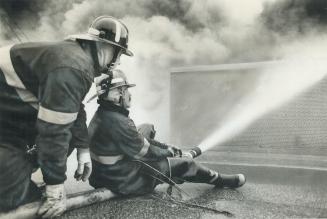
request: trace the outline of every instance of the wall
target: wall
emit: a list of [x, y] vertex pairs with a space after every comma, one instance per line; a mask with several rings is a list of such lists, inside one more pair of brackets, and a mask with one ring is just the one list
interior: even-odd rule
[[[177, 68], [171, 70], [171, 103], [170, 107], [171, 111], [171, 142], [184, 148], [191, 147], [198, 144], [211, 132], [218, 126], [222, 125], [223, 118], [232, 109], [236, 107], [241, 108], [240, 104], [242, 99], [248, 95], [252, 90], [263, 71], [268, 68], [280, 64], [277, 62], [265, 62], [261, 63], [233, 64], [209, 66], [201, 66]], [[264, 115], [255, 121], [242, 132], [220, 145], [211, 149], [214, 152], [235, 152], [301, 155], [314, 155], [327, 156], [327, 78], [324, 79], [277, 108]]]

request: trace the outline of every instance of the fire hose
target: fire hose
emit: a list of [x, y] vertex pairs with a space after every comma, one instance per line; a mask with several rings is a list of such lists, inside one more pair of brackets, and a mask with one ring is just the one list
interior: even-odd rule
[[[188, 207], [194, 208], [198, 208], [204, 210], [210, 211], [217, 214], [222, 214], [228, 217], [232, 217], [234, 216], [231, 212], [223, 210], [217, 210], [217, 209], [206, 206], [196, 203], [192, 203], [181, 200], [177, 200], [171, 196], [168, 196], [169, 200], [160, 197], [155, 195], [152, 195], [153, 198], [158, 199], [165, 202], [172, 202]], [[175, 187], [178, 192], [186, 194], [188, 197], [192, 197], [191, 196], [176, 184], [172, 178], [167, 176], [163, 173], [156, 169], [152, 167], [148, 164], [144, 162], [139, 160], [134, 160], [141, 163], [149, 168], [159, 175], [160, 177], [158, 177], [152, 174], [149, 174], [150, 176], [163, 183], [168, 183], [169, 185]], [[189, 152], [192, 158], [198, 157], [202, 153], [200, 148], [198, 147], [193, 147]], [[163, 179], [159, 178], [163, 177]]]
[[[103, 188], [104, 189], [97, 189], [85, 192], [76, 193], [76, 194], [67, 195], [67, 211], [79, 208], [96, 203], [102, 202], [116, 197], [116, 195], [107, 189]], [[18, 219], [22, 218], [29, 219], [33, 219], [37, 218], [36, 214], [41, 204], [40, 200], [39, 202], [35, 202], [24, 205], [17, 208], [11, 211], [4, 213], [0, 213], [0, 219], [8, 219], [6, 218], [14, 219]], [[219, 210], [200, 205], [196, 203], [189, 203], [184, 201], [176, 200], [171, 197], [170, 201], [190, 207], [199, 208], [228, 216], [234, 216], [230, 212], [224, 211], [219, 211]], [[167, 176], [155, 169], [154, 170], [160, 175], [166, 178], [168, 182], [163, 181], [157, 177], [156, 179], [175, 187], [178, 191], [190, 196], [178, 186], [176, 184], [171, 178]], [[195, 147], [189, 151], [193, 159], [201, 154], [201, 148]], [[167, 200], [161, 199], [164, 201], [169, 201]], [[153, 196], [155, 198], [159, 197]], [[152, 168], [151, 166], [147, 165], [148, 166]]]
[[[67, 211], [79, 208], [96, 203], [102, 202], [113, 198], [117, 196], [116, 195], [110, 191], [106, 189], [97, 189], [95, 190], [88, 191], [86, 192], [82, 192], [70, 195], [67, 196]], [[20, 218], [29, 219], [33, 219], [37, 218], [36, 214], [41, 204], [41, 202], [35, 202], [24, 205], [23, 205], [14, 210], [4, 213], [0, 213], [0, 219], [22, 219]]]

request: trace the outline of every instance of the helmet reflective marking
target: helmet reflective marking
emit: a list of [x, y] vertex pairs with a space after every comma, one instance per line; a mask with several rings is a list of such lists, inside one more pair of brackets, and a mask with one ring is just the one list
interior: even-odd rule
[[118, 23], [118, 21], [115, 21], [116, 25], [116, 29], [115, 42], [117, 42], [118, 43], [121, 37], [121, 25], [122, 24]]

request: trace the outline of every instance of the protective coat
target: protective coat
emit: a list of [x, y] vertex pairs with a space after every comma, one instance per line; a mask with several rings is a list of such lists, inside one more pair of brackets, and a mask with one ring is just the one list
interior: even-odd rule
[[144, 194], [150, 192], [160, 181], [154, 180], [153, 177], [147, 174], [148, 172], [142, 163], [138, 162], [138, 160], [151, 163], [161, 171], [165, 170], [164, 173], [169, 175], [169, 168], [166, 158], [172, 156], [171, 152], [164, 148], [149, 144], [142, 135], [138, 132], [133, 120], [128, 117], [129, 112], [123, 108], [106, 101], [100, 101], [100, 106], [92, 120], [89, 127], [90, 146], [93, 169], [91, 176], [89, 180], [91, 185], [96, 188], [105, 187], [116, 193], [123, 194]]
[[79, 147], [88, 147], [87, 129], [85, 124], [86, 116], [82, 102], [92, 83], [94, 70], [92, 59], [85, 53], [76, 41], [63, 41], [52, 43], [26, 43], [0, 48], [0, 154], [4, 156], [11, 155], [19, 167], [22, 162], [26, 167], [26, 171], [7, 173], [14, 168], [4, 169], [6, 160], [0, 160], [0, 202], [10, 199], [3, 194], [9, 195], [12, 189], [28, 191], [28, 183], [31, 172], [30, 163], [25, 155], [26, 146], [36, 144], [38, 151], [37, 162], [42, 171], [45, 183], [49, 185], [60, 184], [65, 181], [67, 152], [70, 144]]

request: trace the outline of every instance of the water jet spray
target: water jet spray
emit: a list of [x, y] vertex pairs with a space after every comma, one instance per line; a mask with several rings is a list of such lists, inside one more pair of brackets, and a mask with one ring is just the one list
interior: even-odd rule
[[214, 147], [218, 146], [231, 139], [235, 136], [239, 134], [249, 126], [264, 115], [278, 108], [292, 100], [302, 93], [306, 91], [324, 78], [327, 74], [327, 65], [325, 59], [298, 59], [300, 58], [279, 62], [278, 65], [267, 68], [262, 70], [261, 74], [251, 92], [247, 95], [223, 118], [225, 118], [219, 126], [208, 136], [200, 142], [199, 146], [194, 149], [191, 149], [190, 153], [193, 157], [197, 157], [202, 153]]

